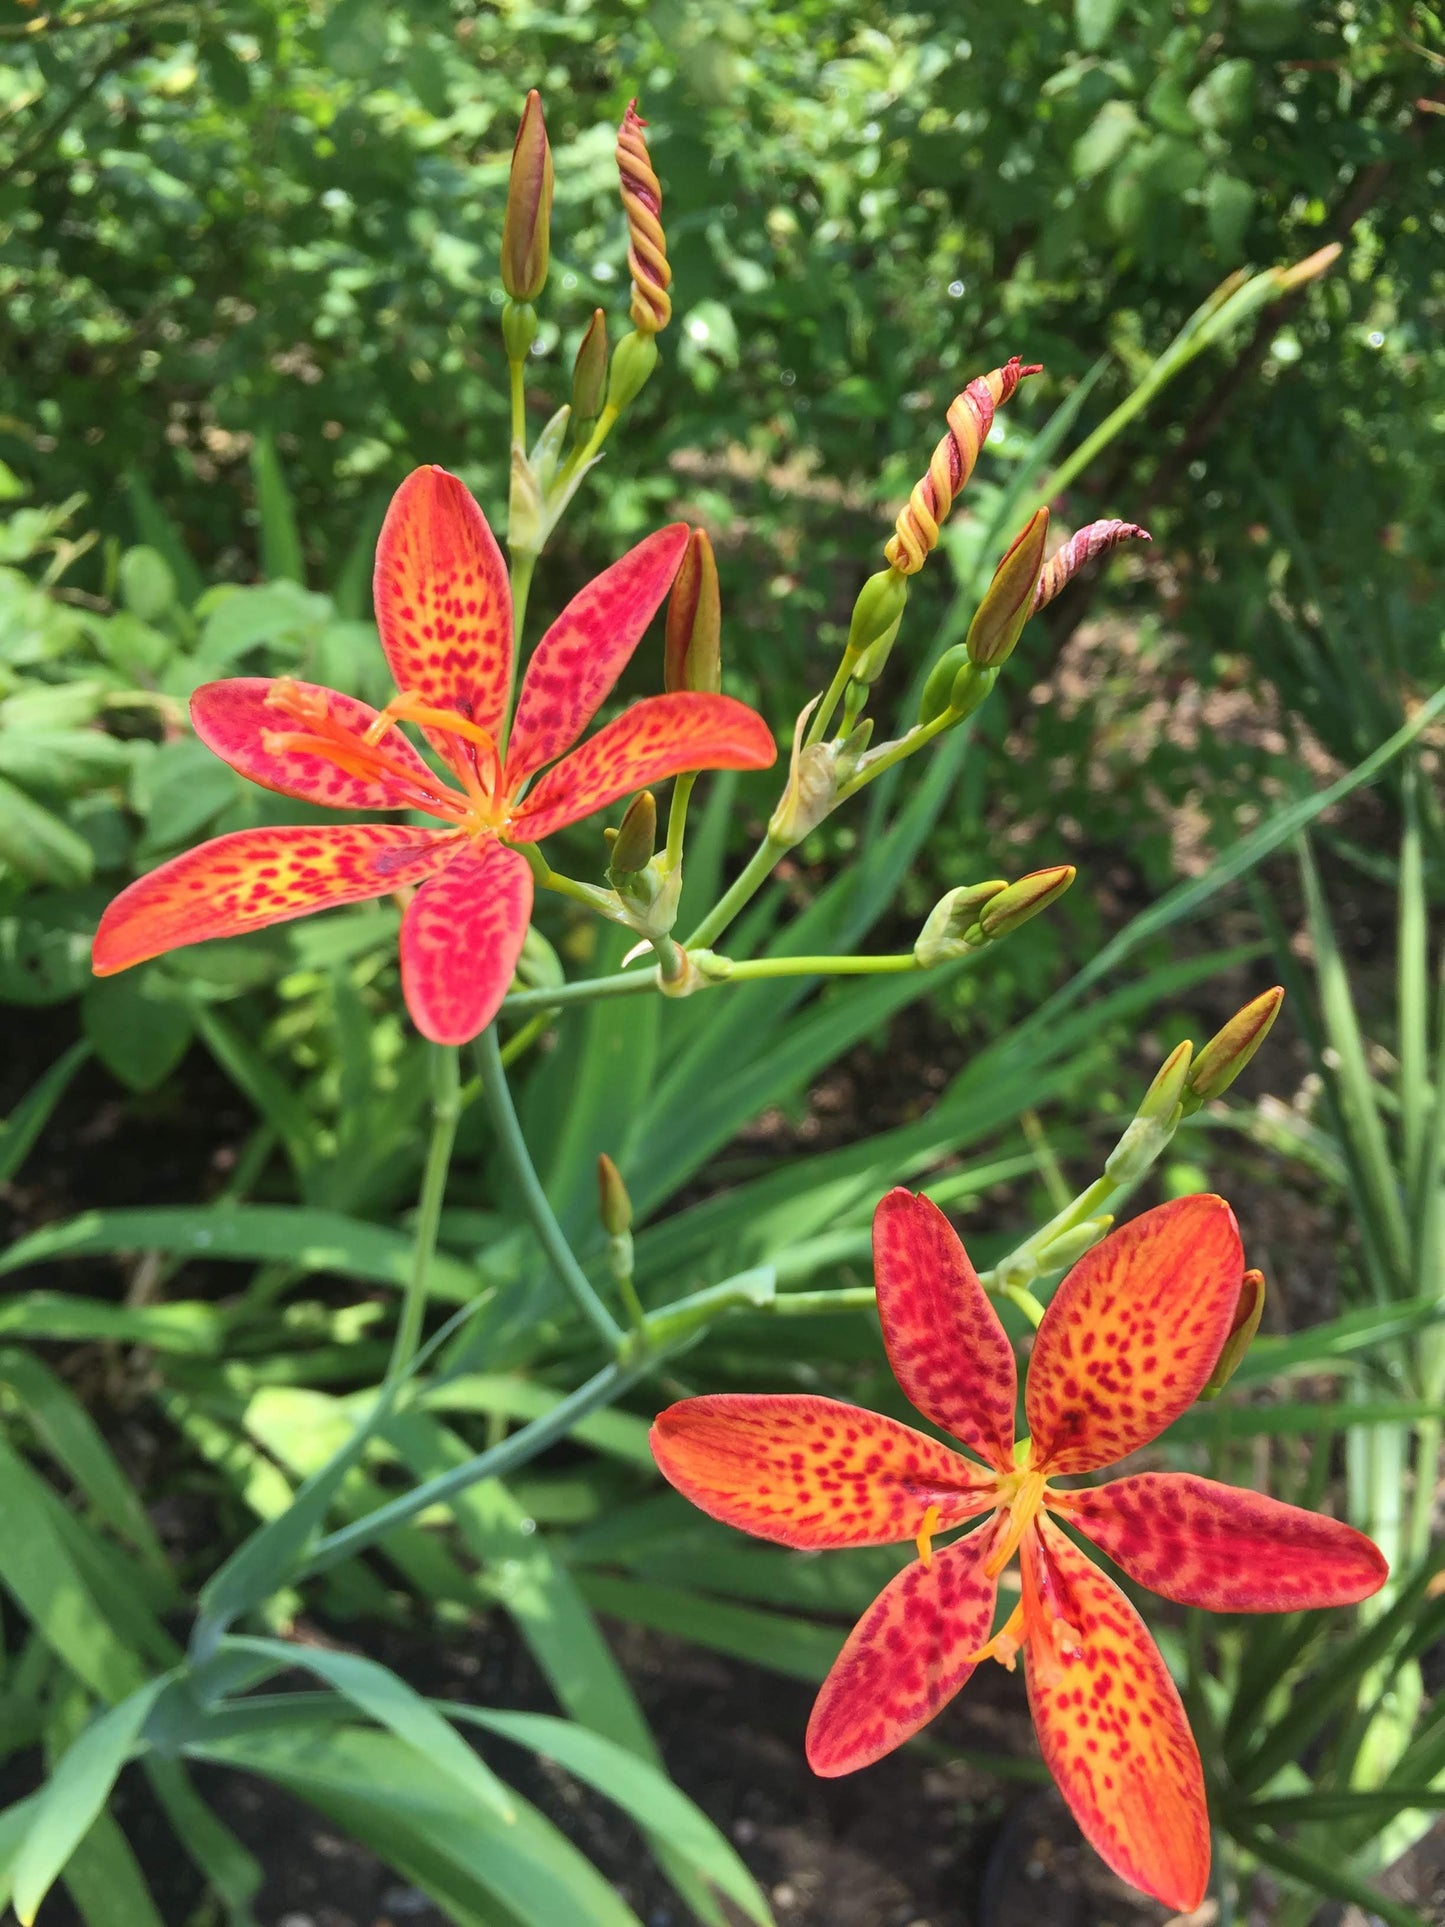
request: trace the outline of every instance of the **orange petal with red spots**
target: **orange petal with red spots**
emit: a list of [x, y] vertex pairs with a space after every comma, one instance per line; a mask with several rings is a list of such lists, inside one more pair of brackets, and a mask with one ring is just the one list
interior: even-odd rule
[[1009, 1340], [956, 1233], [941, 1210], [930, 1200], [899, 1187], [880, 1200], [873, 1220], [873, 1249], [879, 1314], [890, 1363], [904, 1394], [931, 1422], [952, 1433], [997, 1469], [1012, 1471], [1017, 1368]]
[[524, 856], [496, 842], [465, 846], [446, 868], [418, 891], [403, 919], [400, 944], [404, 998], [417, 1028], [435, 1043], [457, 1045], [471, 1040], [493, 1019], [510, 986], [528, 926], [533, 898], [533, 874]]
[[767, 724], [755, 711], [733, 698], [718, 694], [682, 692], [651, 697], [636, 703], [541, 777], [513, 818], [509, 833], [518, 840], [537, 841], [632, 792], [685, 770], [766, 768], [776, 759], [776, 745]]
[[1348, 1525], [1258, 1494], [1187, 1474], [1144, 1473], [1088, 1490], [1050, 1494], [1049, 1505], [1087, 1536], [1136, 1582], [1175, 1602], [1221, 1612], [1285, 1612], [1355, 1603], [1377, 1592], [1389, 1574], [1385, 1558], [1371, 1540]]
[[[1174, 1909], [1190, 1912], [1201, 1903], [1209, 1880], [1210, 1837], [1201, 1764], [1176, 1687], [1148, 1631], [1124, 1595], [1053, 1526], [1041, 1522], [1042, 1547], [1029, 1534], [1024, 1543], [1028, 1691], [1043, 1758], [1085, 1836], [1113, 1872]], [[1056, 1615], [1053, 1638], [1040, 1645], [1033, 1630], [1041, 1592]]]
[[687, 525], [678, 522], [647, 537], [577, 594], [543, 636], [526, 670], [511, 733], [505, 786], [511, 794], [524, 779], [566, 751], [579, 737], [613, 687], [672, 584], [690, 535]]
[[[374, 606], [382, 645], [399, 691], [417, 693], [427, 706], [449, 709], [497, 736], [501, 727], [510, 686], [512, 651], [512, 599], [505, 561], [480, 508], [461, 481], [440, 467], [427, 466], [411, 473], [393, 496], [378, 542], [373, 585]], [[476, 766], [476, 746], [428, 727], [427, 739], [458, 774]]]
[[821, 1777], [836, 1777], [873, 1763], [914, 1735], [955, 1696], [975, 1669], [976, 1656], [989, 1637], [998, 1583], [983, 1570], [997, 1533], [987, 1524], [934, 1554], [929, 1566], [913, 1561], [885, 1588], [853, 1630], [823, 1684], [810, 1718], [805, 1745], [810, 1766]]
[[179, 856], [127, 887], [105, 910], [93, 945], [93, 969], [104, 977], [176, 948], [211, 938], [238, 935], [319, 910], [377, 897], [421, 881], [443, 866], [458, 843], [456, 834], [402, 826], [357, 824], [248, 829], [217, 838]]
[[917, 1536], [930, 1506], [938, 1510], [932, 1530], [941, 1531], [994, 1505], [993, 1482], [959, 1454], [891, 1419], [827, 1398], [803, 1394], [714, 1394], [687, 1399], [662, 1412], [649, 1435], [654, 1458], [666, 1478], [693, 1503], [716, 1519], [760, 1537], [801, 1550], [901, 1543]]
[[[278, 688], [277, 678], [232, 678], [200, 686], [191, 697], [191, 717], [198, 737], [242, 776], [271, 790], [338, 809], [427, 809], [445, 787], [397, 727], [390, 726], [373, 748], [360, 741], [378, 715], [370, 705], [336, 691], [280, 678], [282, 695], [294, 691], [297, 702], [291, 711], [268, 699]], [[317, 749], [280, 744], [285, 737], [327, 740], [322, 732], [333, 728], [345, 739], [337, 743], [338, 763]], [[295, 712], [310, 706], [325, 713], [322, 721]]]
[[1034, 1462], [1056, 1473], [1087, 1471], [1108, 1464], [1152, 1440], [1193, 1402], [1209, 1377], [1234, 1317], [1243, 1276], [1243, 1252], [1234, 1216], [1223, 1199], [1205, 1194], [1173, 1201], [1135, 1217], [1091, 1250], [1063, 1280], [1040, 1324], [1029, 1366], [1025, 1398]]

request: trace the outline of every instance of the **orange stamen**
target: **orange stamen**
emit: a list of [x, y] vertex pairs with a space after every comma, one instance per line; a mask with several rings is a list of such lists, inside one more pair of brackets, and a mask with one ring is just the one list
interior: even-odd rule
[[995, 1660], [1011, 1672], [1015, 1669], [1016, 1657], [1026, 1642], [1024, 1607], [1021, 1600], [1014, 1608], [1004, 1625], [983, 1646], [970, 1656], [967, 1663], [976, 1664], [988, 1659]]
[[932, 1565], [932, 1537], [939, 1527], [940, 1519], [940, 1508], [935, 1504], [930, 1504], [926, 1510], [915, 1540], [920, 1561], [926, 1570]]
[[361, 780], [387, 779], [399, 791], [399, 800], [406, 799], [425, 812], [461, 821], [467, 815], [462, 798], [442, 786], [423, 785], [413, 772], [343, 731], [325, 735], [293, 731], [262, 732], [262, 746], [269, 754], [304, 753], [324, 758], [342, 771]]
[[1009, 1524], [1006, 1533], [985, 1564], [984, 1571], [989, 1578], [996, 1578], [1017, 1550], [1025, 1533], [1032, 1524], [1044, 1497], [1046, 1480], [1043, 1472], [1031, 1470], [1001, 1483], [1012, 1488], [1006, 1510]]

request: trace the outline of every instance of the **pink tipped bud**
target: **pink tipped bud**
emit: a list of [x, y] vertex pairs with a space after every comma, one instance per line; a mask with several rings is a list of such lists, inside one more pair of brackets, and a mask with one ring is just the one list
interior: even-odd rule
[[635, 100], [630, 103], [620, 126], [616, 146], [616, 161], [629, 238], [628, 262], [632, 281], [631, 317], [638, 333], [652, 337], [667, 325], [671, 315], [670, 283], [671, 275], [661, 217], [661, 185], [651, 163], [645, 132], [647, 123], [637, 114]]
[[622, 1238], [629, 1232], [632, 1220], [632, 1208], [629, 1194], [617, 1166], [607, 1154], [603, 1153], [598, 1156], [597, 1172], [598, 1186], [599, 1216], [604, 1229], [610, 1238]]
[[1210, 1040], [1195, 1059], [1186, 1084], [1194, 1108], [1226, 1091], [1251, 1060], [1269, 1033], [1284, 999], [1284, 988], [1276, 986], [1257, 996], [1238, 1011]]
[[955, 960], [977, 946], [979, 916], [984, 906], [1007, 890], [1007, 880], [993, 879], [975, 885], [958, 887], [948, 892], [935, 906], [914, 944], [914, 955], [920, 967], [927, 969]]
[[1140, 526], [1117, 520], [1101, 520], [1088, 525], [1071, 536], [1043, 566], [1034, 592], [1033, 613], [1037, 613], [1055, 598], [1072, 578], [1091, 560], [1127, 540], [1153, 541], [1151, 535]]
[[1342, 243], [1332, 241], [1295, 264], [1274, 270], [1276, 286], [1282, 293], [1306, 284], [1324, 275], [1333, 265], [1342, 251]]
[[720, 688], [720, 594], [716, 562], [710, 539], [703, 529], [693, 529], [672, 589], [666, 614], [664, 680], [666, 692], [689, 691], [716, 693]]
[[972, 621], [966, 640], [968, 657], [981, 668], [998, 668], [1008, 659], [1034, 609], [1035, 590], [1043, 564], [1049, 521], [1049, 509], [1040, 507], [1001, 560]]
[[539, 93], [534, 89], [528, 93], [514, 146], [502, 240], [502, 278], [507, 295], [516, 303], [532, 303], [545, 286], [549, 262], [549, 236], [553, 189], [553, 165]]
[[1258, 1331], [1264, 1307], [1266, 1290], [1263, 1272], [1250, 1269], [1244, 1274], [1232, 1324], [1210, 1377], [1199, 1396], [1202, 1401], [1212, 1400], [1222, 1392], [1238, 1368]]
[[947, 413], [948, 433], [936, 446], [926, 474], [915, 486], [884, 551], [886, 559], [902, 575], [916, 574], [937, 543], [941, 526], [971, 474], [999, 407], [1009, 400], [1023, 379], [1042, 371], [1041, 365], [1023, 365], [1016, 355], [1002, 367], [972, 381], [952, 403]]

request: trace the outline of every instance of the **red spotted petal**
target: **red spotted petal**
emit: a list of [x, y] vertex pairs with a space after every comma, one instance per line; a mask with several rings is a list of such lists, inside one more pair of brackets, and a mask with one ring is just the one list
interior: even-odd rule
[[1085, 1534], [1135, 1581], [1170, 1600], [1215, 1611], [1280, 1612], [1352, 1604], [1377, 1592], [1389, 1573], [1383, 1554], [1367, 1537], [1345, 1524], [1258, 1494], [1187, 1474], [1147, 1473], [1117, 1480], [1090, 1490], [1050, 1494], [1049, 1505]]
[[[368, 775], [357, 767], [344, 768], [320, 753], [293, 747], [266, 747], [281, 737], [317, 736], [319, 725], [267, 700], [278, 687], [278, 679], [248, 677], [224, 680], [200, 686], [191, 697], [191, 720], [200, 739], [241, 775], [271, 790], [339, 809], [427, 809], [445, 788], [397, 726], [390, 726], [372, 750], [359, 741], [337, 745], [341, 758], [376, 764], [376, 773]], [[325, 722], [352, 738], [361, 738], [379, 713], [358, 699], [319, 686], [280, 679], [281, 692], [294, 691], [302, 704], [325, 705]]]
[[678, 522], [648, 536], [576, 595], [542, 638], [526, 670], [510, 739], [505, 783], [510, 795], [528, 776], [563, 753], [580, 736], [615, 683], [667, 593], [687, 545], [689, 528]]
[[[1166, 1905], [1187, 1913], [1201, 1904], [1209, 1879], [1210, 1835], [1200, 1759], [1176, 1687], [1145, 1625], [1118, 1588], [1047, 1521], [1040, 1522], [1041, 1548], [1030, 1533], [1023, 1542], [1029, 1697], [1043, 1757], [1084, 1834], [1111, 1870]], [[1039, 1642], [1030, 1621], [1040, 1609], [1048, 1613], [1054, 1637]]]
[[963, 1686], [975, 1668], [973, 1657], [989, 1638], [998, 1582], [983, 1570], [997, 1530], [987, 1525], [935, 1553], [929, 1567], [915, 1560], [888, 1585], [856, 1625], [822, 1686], [808, 1725], [806, 1747], [809, 1764], [820, 1777], [835, 1777], [868, 1765], [895, 1749], [934, 1717]]
[[440, 1045], [469, 1042], [492, 1020], [508, 990], [528, 927], [533, 897], [532, 869], [522, 855], [493, 841], [465, 847], [442, 872], [420, 890], [407, 909], [401, 930], [401, 960], [404, 997], [414, 1022], [424, 1035]]
[[127, 887], [106, 909], [95, 938], [92, 964], [97, 975], [106, 976], [174, 949], [210, 938], [237, 935], [327, 908], [378, 897], [421, 881], [443, 866], [458, 843], [456, 834], [402, 826], [357, 824], [248, 829], [217, 838], [179, 856]]
[[693, 1503], [714, 1518], [757, 1536], [801, 1550], [901, 1543], [918, 1535], [931, 1505], [938, 1513], [929, 1530], [944, 1530], [994, 1505], [994, 1482], [948, 1448], [891, 1419], [826, 1398], [810, 1395], [715, 1394], [687, 1399], [665, 1410], [652, 1425], [651, 1448], [662, 1474]]
[[1026, 1406], [1035, 1462], [1056, 1473], [1087, 1471], [1109, 1463], [1152, 1440], [1193, 1402], [1209, 1377], [1234, 1317], [1243, 1277], [1243, 1251], [1233, 1215], [1223, 1199], [1204, 1194], [1167, 1203], [1134, 1218], [1085, 1255], [1061, 1283], [1038, 1330], [1027, 1376]]
[[536, 841], [636, 790], [685, 770], [766, 768], [776, 759], [776, 744], [765, 722], [755, 711], [733, 698], [718, 694], [678, 692], [639, 701], [545, 774], [512, 819], [510, 834], [520, 841]]
[[[377, 545], [373, 597], [382, 646], [400, 692], [416, 692], [426, 705], [450, 710], [497, 736], [501, 727], [510, 687], [512, 651], [512, 601], [505, 561], [480, 508], [461, 481], [438, 466], [415, 469], [393, 496]], [[475, 765], [476, 749], [458, 738], [426, 728], [427, 739], [458, 774]]]
[[1000, 1471], [1012, 1471], [1017, 1370], [1009, 1340], [956, 1233], [940, 1209], [930, 1200], [899, 1187], [887, 1194], [875, 1209], [873, 1247], [879, 1313], [890, 1364], [905, 1395], [933, 1423], [952, 1433]]

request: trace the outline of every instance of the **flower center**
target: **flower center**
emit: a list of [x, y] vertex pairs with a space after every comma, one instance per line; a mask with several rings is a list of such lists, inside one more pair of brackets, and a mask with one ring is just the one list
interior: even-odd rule
[[[501, 817], [501, 761], [496, 741], [488, 731], [452, 711], [429, 705], [418, 691], [401, 692], [360, 732], [333, 714], [326, 691], [303, 688], [289, 678], [278, 678], [265, 701], [302, 728], [263, 732], [263, 746], [270, 754], [301, 753], [319, 756], [358, 780], [383, 782], [395, 792], [398, 806], [410, 807], [455, 822], [473, 836], [497, 828]], [[401, 717], [470, 743], [481, 754], [461, 759], [464, 794], [388, 752], [383, 739]]]
[[983, 1570], [989, 1578], [996, 1578], [1017, 1550], [1025, 1533], [1032, 1524], [1043, 1502], [1046, 1490], [1046, 1474], [1040, 1470], [1030, 1469], [1009, 1474], [1000, 1479], [998, 1487], [1001, 1511], [1008, 1519], [1007, 1529], [987, 1561]]

